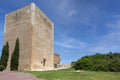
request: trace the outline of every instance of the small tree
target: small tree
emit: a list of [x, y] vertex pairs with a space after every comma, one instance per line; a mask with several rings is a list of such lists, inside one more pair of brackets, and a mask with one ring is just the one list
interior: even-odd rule
[[17, 38], [15, 45], [15, 47], [11, 57], [11, 63], [10, 67], [12, 71], [14, 70], [18, 70], [19, 60], [19, 39]]
[[6, 69], [9, 56], [9, 45], [7, 41], [6, 45], [3, 46], [2, 53], [0, 61], [0, 71], [2, 71]]

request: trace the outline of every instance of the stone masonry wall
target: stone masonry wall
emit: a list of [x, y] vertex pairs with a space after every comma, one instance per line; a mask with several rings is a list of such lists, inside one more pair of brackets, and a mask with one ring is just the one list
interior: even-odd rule
[[18, 37], [20, 44], [20, 53], [19, 64], [19, 68], [20, 70], [24, 69], [25, 70], [29, 70], [30, 68], [31, 59], [30, 61], [31, 54], [30, 56], [32, 48], [31, 41], [32, 43], [32, 28], [31, 21], [29, 15], [31, 14], [30, 11], [30, 6], [27, 6], [19, 10], [18, 8], [18, 10], [13, 12], [6, 15], [5, 27], [4, 36], [4, 45], [8, 40], [9, 45], [9, 49], [10, 53], [9, 51], [10, 54], [8, 63], [7, 70], [10, 70], [10, 64], [11, 56], [15, 46], [15, 42]]
[[[10, 54], [8, 63], [7, 68], [6, 70], [10, 70], [10, 62], [12, 53], [14, 49], [16, 39], [18, 38], [20, 43], [20, 51], [19, 66], [19, 70], [36, 70], [49, 69], [53, 69], [53, 50], [53, 25], [51, 21], [36, 7], [34, 3], [31, 4], [15, 11], [6, 15], [5, 27], [4, 32], [4, 43], [5, 45], [8, 40], [9, 46], [9, 51]], [[44, 65], [42, 64], [45, 63]]]
[[34, 7], [34, 11], [32, 12], [36, 12], [32, 14], [34, 15], [33, 22], [34, 20], [33, 24], [34, 28], [33, 26], [32, 46], [33, 47], [32, 60], [32, 70], [42, 70], [42, 69], [44, 70], [53, 69], [54, 65], [54, 54], [53, 50], [54, 52], [53, 37], [54, 37], [53, 32], [53, 24], [42, 12], [38, 7]]
[[54, 54], [54, 67], [57, 68], [60, 66], [60, 61], [61, 59], [59, 54], [55, 53]]

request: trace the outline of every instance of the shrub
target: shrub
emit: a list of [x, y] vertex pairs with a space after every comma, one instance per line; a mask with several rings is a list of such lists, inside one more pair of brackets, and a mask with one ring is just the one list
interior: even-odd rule
[[74, 61], [73, 68], [77, 70], [78, 70], [82, 69], [80, 70], [86, 70], [101, 71], [107, 71], [120, 72], [120, 53], [111, 53], [111, 52], [107, 54], [97, 54], [89, 56], [85, 56], [75, 62]]
[[18, 70], [19, 60], [19, 39], [17, 38], [15, 45], [15, 46], [14, 50], [12, 54], [11, 61], [10, 69], [13, 71], [14, 70]]
[[0, 61], [0, 71], [2, 71], [6, 69], [9, 56], [9, 45], [7, 41], [6, 45], [3, 46], [2, 53]]

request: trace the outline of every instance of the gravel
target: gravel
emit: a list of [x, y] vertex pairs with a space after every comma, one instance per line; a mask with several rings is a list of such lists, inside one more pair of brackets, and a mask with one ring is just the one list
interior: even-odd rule
[[31, 74], [24, 73], [20, 72], [6, 71], [4, 72], [0, 72], [0, 80], [41, 80], [43, 79], [39, 79], [35, 76], [34, 76]]

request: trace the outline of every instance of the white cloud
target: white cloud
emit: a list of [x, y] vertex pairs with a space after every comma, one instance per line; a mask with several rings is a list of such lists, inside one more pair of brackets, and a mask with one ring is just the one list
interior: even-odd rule
[[112, 51], [115, 52], [119, 52], [120, 51], [119, 47], [120, 49], [119, 45], [120, 47], [120, 15], [116, 15], [112, 16], [113, 21], [112, 19], [112, 21], [107, 23], [107, 24], [104, 25], [109, 28], [109, 32], [112, 32], [110, 33], [109, 33], [101, 38], [99, 42], [92, 48], [91, 47], [90, 51], [99, 52], [108, 52]]
[[[72, 16], [76, 15], [78, 13], [76, 9], [75, 8], [75, 4], [73, 4], [71, 0], [58, 0], [60, 1], [51, 0], [55, 2], [52, 2], [52, 5], [55, 11], [56, 14], [57, 12], [57, 15], [61, 17], [61, 15], [63, 19], [67, 19], [71, 17]], [[58, 5], [58, 3], [59, 3], [59, 4]], [[55, 7], [56, 6], [58, 7]]]
[[62, 11], [66, 11], [67, 8], [68, 10], [70, 3], [70, 1], [68, 0], [62, 0], [57, 2], [59, 2], [58, 7], [58, 9]]
[[68, 12], [68, 16], [71, 16], [69, 17], [76, 15], [77, 15], [77, 11], [73, 10], [71, 10]]
[[70, 17], [77, 14], [77, 11], [71, 7], [75, 5], [71, 4], [71, 1], [69, 0], [61, 0], [59, 6], [58, 5], [58, 10], [63, 13], [63, 15]]
[[120, 32], [112, 32], [114, 33], [110, 33], [106, 35], [101, 38], [100, 38], [99, 42], [98, 42], [95, 44], [90, 48], [89, 49], [90, 52], [97, 52], [106, 53], [111, 51], [115, 52], [119, 52], [120, 50]]
[[112, 17], [117, 19], [118, 18], [119, 19], [120, 18], [120, 14], [116, 15], [113, 15]]
[[55, 45], [66, 48], [79, 49], [85, 48], [86, 46], [86, 44], [85, 43], [74, 38], [68, 37], [61, 37], [59, 41], [55, 41]]
[[113, 18], [113, 22], [110, 22], [106, 24], [106, 26], [112, 29], [120, 29], [120, 15], [114, 15]]
[[[50, 5], [52, 6], [50, 6], [59, 22], [63, 24], [68, 24], [66, 25], [71, 24], [77, 24], [75, 23], [80, 24], [88, 25], [91, 24], [95, 24], [91, 22], [93, 22], [93, 20], [95, 20], [97, 18], [101, 17], [102, 12], [95, 4], [91, 3], [87, 2], [89, 3], [85, 3], [88, 5], [83, 5], [84, 3], [84, 1], [80, 1], [78, 5], [78, 1], [74, 0], [50, 0], [53, 2], [50, 2]], [[56, 6], [58, 7], [55, 7]]]
[[120, 20], [117, 21], [113, 23], [110, 23], [106, 24], [107, 27], [115, 29], [120, 29]]

